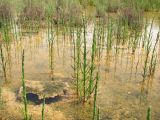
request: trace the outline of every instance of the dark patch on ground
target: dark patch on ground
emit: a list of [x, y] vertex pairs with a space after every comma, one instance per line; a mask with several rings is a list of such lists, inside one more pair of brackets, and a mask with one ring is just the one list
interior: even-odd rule
[[[39, 99], [39, 96], [37, 94], [31, 93], [27, 93], [26, 96], [28, 101], [33, 103], [37, 105], [42, 104], [43, 103], [43, 99]], [[57, 96], [53, 97], [46, 97], [45, 100], [45, 104], [49, 104], [57, 102], [62, 100], [62, 96]]]

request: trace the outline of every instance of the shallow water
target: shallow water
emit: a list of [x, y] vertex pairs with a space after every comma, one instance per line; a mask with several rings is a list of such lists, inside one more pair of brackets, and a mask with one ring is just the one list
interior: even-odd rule
[[[154, 78], [148, 80], [148, 84], [142, 84], [143, 76], [142, 78], [144, 64], [145, 54], [143, 50], [140, 45], [137, 49], [135, 54], [132, 54], [125, 46], [123, 50], [120, 46], [117, 53], [115, 53], [115, 45], [112, 49], [108, 54], [105, 48], [102, 53], [102, 57], [100, 63], [100, 81], [98, 87], [98, 91], [97, 104], [100, 110], [100, 118], [103, 120], [145, 120], [146, 116], [147, 108], [151, 105], [152, 117], [153, 120], [159, 120], [160, 116], [160, 97], [159, 93], [160, 89], [160, 81], [159, 61], [158, 61]], [[68, 83], [72, 89], [72, 85], [73, 77], [72, 79], [73, 71], [71, 65], [73, 65], [73, 45], [70, 34], [63, 29], [57, 33], [54, 33], [54, 41], [52, 53], [52, 60], [51, 56], [47, 38], [48, 36], [47, 29], [42, 29], [37, 33], [31, 35], [27, 33], [22, 34], [21, 39], [15, 40], [10, 44], [11, 48], [9, 53], [11, 57], [9, 58], [10, 66], [8, 70], [8, 79], [10, 83], [4, 86], [8, 86], [14, 94], [20, 88], [21, 84], [21, 52], [23, 48], [25, 51], [25, 79], [32, 81], [41, 81], [43, 84], [43, 81], [63, 81]], [[90, 120], [92, 116], [92, 104], [85, 105], [85, 107], [78, 103], [74, 97], [72, 98], [67, 98], [71, 100], [68, 102], [64, 102], [63, 105], [58, 103], [59, 99], [54, 102], [48, 106], [53, 107], [53, 110], [61, 111], [65, 115], [67, 120]], [[94, 25], [90, 24], [87, 29], [87, 49], [91, 48]], [[153, 24], [152, 35], [152, 43], [154, 46], [156, 39], [160, 22], [159, 22], [157, 18]], [[149, 32], [151, 25], [152, 17], [147, 17], [150, 15], [146, 15], [149, 22], [148, 21], [149, 27], [148, 25], [147, 31]], [[48, 88], [46, 94], [52, 91], [52, 86], [45, 86]], [[160, 56], [159, 49], [159, 44], [157, 50], [158, 56], [158, 60]], [[31, 101], [35, 101], [32, 95], [28, 97], [32, 97]], [[19, 102], [15, 100], [16, 104], [15, 105], [19, 104]], [[142, 87], [146, 88], [142, 92]], [[51, 119], [52, 115], [48, 118]]]

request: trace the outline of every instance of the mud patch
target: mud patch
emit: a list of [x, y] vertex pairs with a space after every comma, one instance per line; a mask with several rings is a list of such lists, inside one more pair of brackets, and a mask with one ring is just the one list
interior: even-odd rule
[[[43, 103], [43, 99], [39, 99], [39, 96], [37, 94], [31, 93], [27, 93], [26, 95], [27, 99], [29, 102], [30, 104], [30, 102], [36, 104], [34, 105], [39, 105]], [[45, 104], [49, 104], [57, 102], [62, 100], [62, 96], [56, 96], [52, 97], [46, 97], [45, 100]]]

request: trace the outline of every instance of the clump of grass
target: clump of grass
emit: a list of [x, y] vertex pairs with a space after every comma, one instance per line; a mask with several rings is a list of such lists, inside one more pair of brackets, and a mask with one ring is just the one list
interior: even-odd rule
[[159, 0], [144, 0], [146, 1], [142, 0], [122, 0], [123, 5], [126, 6], [134, 7], [134, 8], [143, 10], [144, 11], [154, 11], [152, 10], [156, 11], [154, 10], [159, 10], [159, 6], [160, 4]]
[[82, 19], [81, 21], [82, 12], [82, 8], [79, 1], [77, 0], [56, 0], [55, 5], [54, 17], [54, 21], [56, 21], [56, 23], [61, 24], [69, 24], [74, 26], [77, 25], [75, 26], [79, 25], [82, 25]]
[[104, 17], [106, 12], [106, 8], [105, 4], [106, 6], [106, 1], [101, 1], [101, 2], [96, 0], [94, 4], [95, 4], [96, 10], [96, 17]]
[[138, 9], [140, 9], [144, 11], [150, 11], [154, 10], [155, 11], [159, 11], [159, 9], [160, 1], [158, 0], [111, 0], [113, 1], [105, 0], [90, 0], [88, 1], [80, 0], [82, 5], [88, 6], [86, 5], [95, 6], [97, 10], [100, 10], [103, 15], [106, 11], [109, 12], [114, 12], [118, 11], [121, 7], [125, 7], [127, 6], [132, 7]]
[[37, 1], [27, 1], [22, 2], [22, 4], [23, 6], [21, 11], [19, 11], [18, 18], [18, 23], [21, 24], [21, 27], [27, 29], [25, 30], [29, 30], [29, 32], [37, 32], [41, 26], [42, 28], [43, 26], [42, 22], [45, 18], [45, 14], [43, 6], [40, 4], [41, 2], [38, 3]]
[[119, 0], [111, 0], [113, 1], [108, 0], [107, 3], [107, 12], [118, 12], [116, 11], [120, 8], [121, 4]]
[[139, 1], [137, 1], [138, 7], [140, 7], [142, 10], [147, 11], [159, 11], [160, 5], [160, 1], [158, 0], [144, 0], [146, 1], [141, 0]]
[[3, 22], [1, 21], [2, 19], [5, 20], [11, 20], [11, 19], [13, 16], [12, 7], [9, 1], [5, 0], [1, 0], [0, 4], [0, 22]]
[[123, 22], [123, 23], [127, 23], [129, 27], [130, 26], [132, 28], [142, 27], [141, 26], [142, 12], [139, 10], [134, 9], [136, 8], [129, 7], [125, 7], [119, 10], [119, 20]]
[[4, 18], [3, 25], [1, 30], [2, 36], [2, 38], [6, 46], [8, 47], [10, 42], [11, 42], [10, 31], [11, 33], [11, 25], [9, 21], [6, 21]]
[[90, 5], [95, 7], [96, 11], [96, 17], [105, 17], [105, 14], [108, 12], [116, 12], [120, 6], [119, 2], [120, 4], [120, 1], [114, 0], [111, 1], [107, 0], [100, 0], [102, 1], [96, 0], [89, 0], [91, 1], [90, 4]]
[[44, 12], [43, 8], [39, 5], [35, 5], [37, 4], [35, 3], [31, 1], [29, 3], [28, 1], [20, 14], [20, 20], [43, 20], [44, 18]]
[[57, 23], [58, 16], [54, 16], [54, 12], [57, 10], [60, 10], [58, 9], [60, 8], [56, 7], [56, 3], [52, 1], [48, 1], [45, 5], [45, 16], [47, 19], [47, 23], [49, 19], [50, 20], [53, 20], [56, 25]]

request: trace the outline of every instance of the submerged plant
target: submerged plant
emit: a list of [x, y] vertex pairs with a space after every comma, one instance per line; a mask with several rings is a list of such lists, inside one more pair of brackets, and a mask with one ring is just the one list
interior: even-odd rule
[[137, 48], [139, 41], [139, 32], [136, 28], [136, 30], [134, 30], [134, 36], [132, 46], [132, 54], [134, 54]]
[[154, 74], [156, 66], [157, 60], [157, 55], [156, 57], [155, 53], [159, 39], [159, 34], [160, 32], [158, 32], [155, 44], [153, 49], [152, 52], [151, 60], [149, 68], [149, 76], [151, 76], [151, 78]]
[[146, 43], [147, 33], [147, 26], [148, 28], [147, 20], [144, 27], [144, 30], [142, 42], [142, 47], [144, 48]]
[[144, 83], [146, 78], [148, 74], [148, 68], [149, 56], [151, 48], [151, 40], [152, 38], [151, 33], [153, 24], [154, 18], [153, 18], [150, 30], [149, 35], [146, 39], [147, 40], [146, 51], [146, 55], [144, 64], [143, 73], [143, 83]]
[[153, 77], [156, 69], [157, 59], [157, 54], [156, 52], [157, 46], [159, 39], [159, 33], [158, 31], [157, 36], [154, 46], [153, 44], [153, 49], [152, 46], [152, 29], [154, 17], [151, 24], [151, 26], [148, 37], [145, 39], [147, 39], [146, 43], [147, 41], [146, 45], [147, 43], [146, 48], [146, 54], [144, 63], [143, 74], [143, 79], [142, 84], [141, 91], [143, 91], [145, 87], [144, 85], [146, 84], [146, 79], [147, 81], [147, 87], [146, 85], [147, 89], [149, 87], [149, 83], [150, 81]]
[[[94, 45], [96, 43], [95, 47], [96, 45], [96, 47], [94, 51], [95, 53], [96, 58], [97, 56], [99, 63], [102, 57], [102, 53], [104, 49], [105, 43], [106, 42], [105, 39], [105, 26], [102, 24], [105, 24], [103, 20], [102, 21], [99, 19], [101, 21], [97, 21], [99, 22], [95, 25], [94, 29], [93, 34], [92, 47], [94, 42]], [[95, 39], [97, 40], [94, 40]]]
[[110, 20], [108, 21], [107, 34], [107, 52], [108, 52], [112, 49], [113, 39], [112, 40], [113, 34], [113, 24], [112, 20]]

